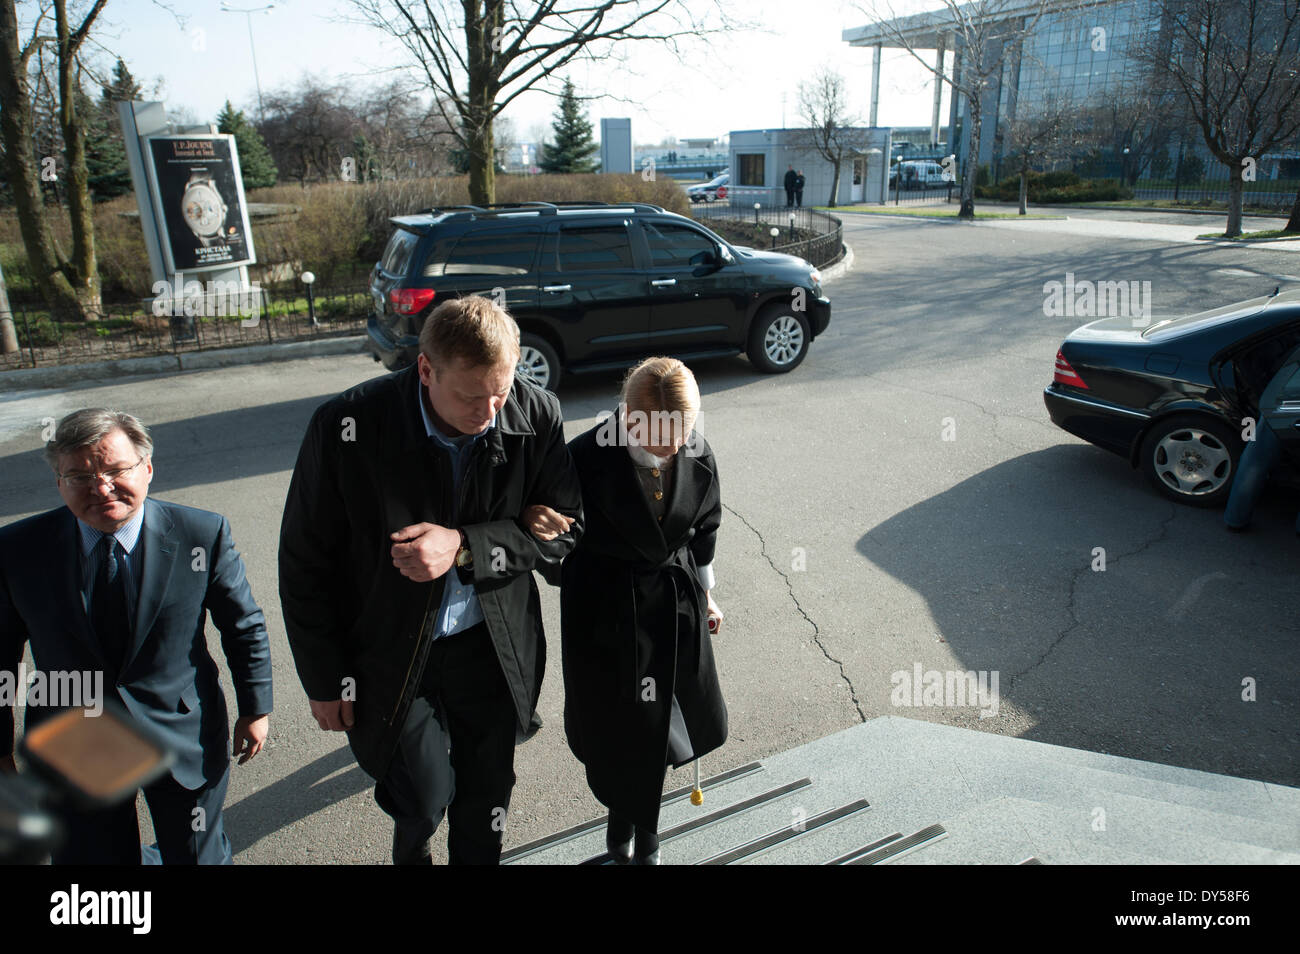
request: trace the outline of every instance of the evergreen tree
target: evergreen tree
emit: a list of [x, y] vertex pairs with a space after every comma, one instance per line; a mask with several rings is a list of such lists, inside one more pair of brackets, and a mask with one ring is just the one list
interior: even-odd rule
[[544, 146], [539, 165], [544, 173], [589, 173], [595, 170], [597, 164], [590, 159], [599, 149], [592, 137], [592, 127], [583, 114], [572, 82], [566, 79], [553, 126], [553, 142]]
[[112, 82], [102, 87], [101, 107], [114, 108], [113, 104], [119, 101], [131, 101], [139, 98], [142, 88], [135, 80], [123, 60], [119, 58], [115, 63]]
[[360, 133], [353, 136], [353, 156], [355, 163], [355, 172], [357, 181], [364, 182], [376, 181], [381, 178], [377, 158], [377, 153], [375, 148], [364, 134]]
[[245, 191], [276, 185], [278, 172], [267, 146], [254, 125], [227, 100], [217, 119], [218, 132], [234, 135]]
[[100, 100], [94, 104], [84, 92], [78, 91], [77, 109], [85, 118], [85, 139], [88, 186], [93, 199], [100, 201], [129, 193], [132, 187], [124, 140], [116, 105], [118, 101], [133, 100], [139, 97], [142, 90], [120, 57], [115, 63], [112, 80], [101, 88]]
[[74, 94], [77, 98], [76, 110], [84, 117], [84, 129], [87, 183], [93, 201], [102, 201], [130, 193], [132, 185], [123, 136], [115, 106], [102, 100], [97, 104], [79, 88]]

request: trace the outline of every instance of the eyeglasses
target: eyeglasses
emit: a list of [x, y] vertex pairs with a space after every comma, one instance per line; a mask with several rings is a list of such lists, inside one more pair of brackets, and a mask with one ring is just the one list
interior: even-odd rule
[[95, 486], [102, 480], [107, 480], [111, 485], [115, 485], [143, 462], [143, 456], [137, 462], [129, 467], [119, 468], [101, 473], [94, 474], [76, 473], [59, 475], [60, 479], [64, 481], [71, 487], [82, 490]]

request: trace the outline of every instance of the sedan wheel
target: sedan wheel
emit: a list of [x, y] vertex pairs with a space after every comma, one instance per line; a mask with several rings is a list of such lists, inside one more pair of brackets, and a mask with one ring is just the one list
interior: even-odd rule
[[1222, 504], [1230, 491], [1232, 480], [1241, 449], [1226, 427], [1210, 420], [1183, 418], [1157, 424], [1147, 436], [1142, 451], [1144, 468], [1152, 481], [1165, 495], [1180, 502], [1209, 507]]

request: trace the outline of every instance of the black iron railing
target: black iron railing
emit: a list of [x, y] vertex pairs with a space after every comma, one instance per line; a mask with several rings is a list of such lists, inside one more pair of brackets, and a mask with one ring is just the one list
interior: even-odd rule
[[156, 314], [137, 303], [104, 305], [102, 319], [84, 322], [55, 322], [46, 310], [20, 304], [13, 307], [13, 318], [20, 348], [17, 354], [0, 355], [0, 370], [70, 364], [333, 337], [363, 333], [372, 300], [366, 287], [316, 288], [311, 310], [300, 287], [292, 289], [263, 288], [261, 308], [219, 308], [226, 314], [185, 314], [180, 306], [175, 314]]
[[[718, 230], [735, 243], [791, 254], [805, 259], [818, 268], [834, 262], [842, 252], [843, 227], [840, 218], [811, 208], [790, 208], [775, 206], [733, 205], [699, 206], [690, 211], [698, 221], [711, 226], [727, 226]], [[777, 230], [777, 236], [770, 235], [773, 228]]]

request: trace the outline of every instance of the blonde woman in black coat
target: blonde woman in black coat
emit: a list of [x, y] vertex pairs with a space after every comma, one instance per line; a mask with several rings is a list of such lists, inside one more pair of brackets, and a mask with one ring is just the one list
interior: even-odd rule
[[628, 374], [618, 410], [568, 445], [580, 477], [587, 524], [581, 539], [563, 562], [561, 603], [566, 732], [571, 750], [584, 765], [592, 791], [610, 810], [607, 844], [614, 861], [659, 864], [658, 815], [667, 766], [679, 767], [723, 745], [727, 734], [727, 717], [713, 659], [708, 619], [721, 626], [722, 614], [710, 593], [714, 584], [713, 561], [721, 508], [717, 466], [708, 443], [693, 431], [700, 408], [699, 390], [691, 371], [677, 359], [658, 357], [643, 361]]

